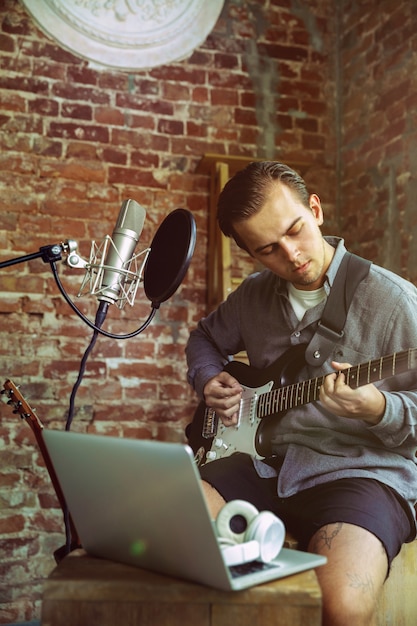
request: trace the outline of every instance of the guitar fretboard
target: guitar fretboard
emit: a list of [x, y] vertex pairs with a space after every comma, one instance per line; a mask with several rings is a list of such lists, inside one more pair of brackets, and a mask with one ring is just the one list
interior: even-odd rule
[[[417, 349], [413, 348], [408, 350], [370, 361], [342, 370], [350, 387], [355, 388], [403, 373], [416, 367], [416, 355]], [[257, 417], [262, 418], [275, 413], [288, 410], [294, 407], [303, 405], [319, 399], [320, 389], [324, 381], [325, 376], [320, 377], [273, 389], [259, 396], [257, 406]]]

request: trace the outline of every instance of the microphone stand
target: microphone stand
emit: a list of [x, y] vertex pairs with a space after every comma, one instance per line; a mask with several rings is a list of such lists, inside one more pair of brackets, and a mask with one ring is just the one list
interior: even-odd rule
[[[42, 246], [37, 252], [0, 262], [0, 269], [31, 260], [41, 258], [45, 263], [49, 263], [58, 288], [66, 301], [72, 309], [94, 332], [89, 345], [86, 350], [81, 361], [79, 373], [71, 394], [69, 409], [65, 430], [69, 431], [73, 418], [75, 402], [75, 396], [83, 377], [87, 360], [96, 342], [99, 333], [111, 338], [122, 339], [136, 336], [148, 326], [153, 318], [159, 305], [152, 305], [151, 312], [148, 318], [138, 330], [126, 335], [119, 336], [102, 330], [101, 326], [105, 319], [110, 304], [105, 301], [100, 301], [94, 324], [83, 314], [70, 299], [59, 278], [57, 270], [56, 262], [62, 259], [62, 252], [70, 253], [77, 248], [77, 243], [70, 240], [64, 243]], [[53, 553], [57, 563], [74, 549], [80, 547], [76, 531], [73, 527], [70, 513], [66, 501], [57, 494], [63, 513], [65, 533], [65, 544]], [[40, 451], [44, 454], [42, 447]]]

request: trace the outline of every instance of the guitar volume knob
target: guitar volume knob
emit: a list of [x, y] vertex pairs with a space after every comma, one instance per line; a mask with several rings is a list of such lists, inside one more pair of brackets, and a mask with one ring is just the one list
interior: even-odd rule
[[222, 438], [215, 438], [213, 442], [213, 445], [217, 448], [227, 447], [224, 443]]
[[211, 450], [206, 453], [206, 459], [210, 461], [212, 461], [216, 459], [217, 457], [217, 455], [215, 451], [214, 451]]

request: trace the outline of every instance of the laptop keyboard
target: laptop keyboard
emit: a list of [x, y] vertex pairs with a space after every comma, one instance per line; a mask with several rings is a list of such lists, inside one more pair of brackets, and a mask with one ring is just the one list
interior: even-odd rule
[[276, 562], [272, 564], [258, 561], [252, 561], [252, 562], [240, 564], [239, 565], [229, 566], [229, 570], [233, 579], [241, 576], [260, 572], [261, 571], [265, 571], [279, 567]]

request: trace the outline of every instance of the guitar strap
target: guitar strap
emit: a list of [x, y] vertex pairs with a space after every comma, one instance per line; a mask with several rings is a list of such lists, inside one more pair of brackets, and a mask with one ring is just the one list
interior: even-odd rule
[[336, 275], [315, 334], [306, 348], [305, 358], [308, 364], [314, 366], [321, 366], [330, 354], [334, 346], [343, 336], [346, 319], [350, 304], [357, 286], [369, 273], [371, 262], [347, 251], [341, 261]]

